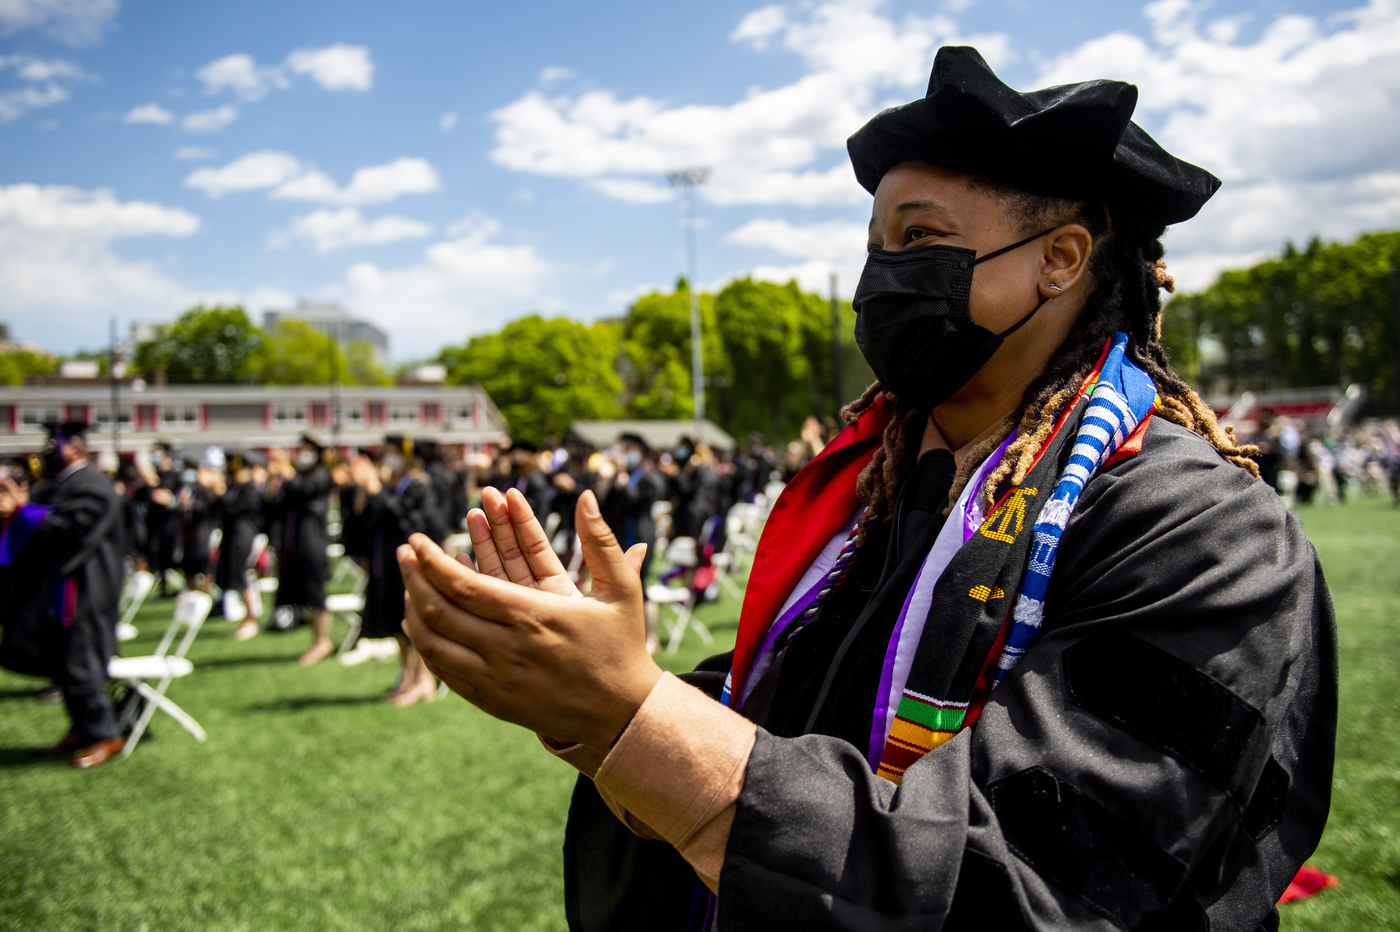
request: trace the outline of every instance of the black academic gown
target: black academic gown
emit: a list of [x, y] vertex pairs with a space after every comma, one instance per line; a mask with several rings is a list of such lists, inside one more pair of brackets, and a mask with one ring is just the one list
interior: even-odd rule
[[36, 665], [22, 672], [48, 676], [62, 691], [75, 735], [91, 741], [113, 738], [118, 734], [107, 692], [107, 664], [115, 650], [115, 630], [123, 572], [122, 505], [108, 476], [86, 464], [57, 480], [43, 503], [52, 510], [31, 534], [6, 573], [4, 597], [0, 603], [7, 638], [22, 624], [39, 648]]
[[[898, 787], [871, 774], [864, 749], [827, 733], [781, 738], [760, 726], [730, 832], [717, 901], [718, 929], [945, 930], [1277, 929], [1276, 901], [1320, 839], [1329, 808], [1337, 706], [1336, 634], [1330, 600], [1314, 550], [1271, 489], [1225, 461], [1203, 439], [1158, 417], [1149, 425], [1142, 453], [1092, 478], [1065, 530], [1047, 599], [1042, 635], [989, 698], [977, 723], [910, 766]], [[597, 793], [581, 779], [566, 841], [566, 883], [572, 928], [685, 928], [695, 887], [664, 844], [630, 839], [598, 817]], [[929, 618], [923, 637], [938, 637], [938, 619]], [[653, 910], [650, 917], [628, 910], [631, 902]]]
[[206, 574], [210, 571], [211, 555], [210, 541], [216, 518], [215, 509], [216, 503], [208, 489], [198, 483], [193, 483], [184, 491], [188, 498], [178, 509], [183, 540], [181, 569], [192, 586], [196, 576]]
[[362, 636], [369, 638], [402, 636], [405, 587], [396, 557], [397, 548], [406, 543], [412, 533], [424, 533], [440, 542], [442, 537], [442, 516], [432, 487], [416, 478], [406, 477], [393, 488], [386, 488], [368, 498], [360, 520], [371, 541]]
[[276, 548], [278, 559], [278, 588], [275, 602], [277, 606], [301, 606], [314, 610], [323, 610], [325, 601], [325, 584], [329, 576], [327, 517], [328, 513], [328, 497], [333, 484], [325, 470], [319, 468], [309, 473], [300, 473], [283, 483], [274, 494], [268, 509], [268, 531], [270, 543]]
[[229, 487], [216, 503], [215, 514], [222, 532], [215, 576], [215, 585], [226, 591], [241, 591], [247, 588], [247, 569], [254, 539], [257, 534], [263, 506], [262, 496], [252, 481]]

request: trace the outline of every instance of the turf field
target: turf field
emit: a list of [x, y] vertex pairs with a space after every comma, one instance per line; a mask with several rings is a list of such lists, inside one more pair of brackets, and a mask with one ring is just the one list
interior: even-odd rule
[[[67, 727], [62, 708], [33, 701], [41, 682], [0, 672], [0, 930], [309, 930], [564, 929], [560, 845], [572, 770], [544, 755], [532, 736], [480, 714], [455, 696], [400, 711], [379, 701], [394, 679], [393, 664], [295, 666], [309, 640], [305, 630], [233, 643], [230, 624], [211, 620], [190, 653], [197, 669], [169, 692], [210, 734], [202, 746], [161, 713], [132, 758], [85, 773], [35, 759], [28, 749], [58, 739]], [[1341, 637], [1342, 715], [1333, 817], [1314, 863], [1341, 877], [1341, 887], [1283, 909], [1285, 929], [1349, 930], [1400, 928], [1400, 568], [1400, 513], [1379, 502], [1358, 502], [1342, 508], [1305, 508], [1302, 519], [1322, 558], [1336, 603]], [[141, 638], [122, 646], [125, 653], [149, 652], [165, 628], [173, 602], [150, 602], [138, 620]], [[724, 599], [701, 610], [722, 644], [732, 643], [738, 604]], [[691, 636], [669, 668], [688, 668], [708, 652]]]

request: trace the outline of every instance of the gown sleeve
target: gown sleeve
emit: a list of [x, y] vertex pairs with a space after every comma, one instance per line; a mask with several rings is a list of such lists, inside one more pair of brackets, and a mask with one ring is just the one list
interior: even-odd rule
[[861, 750], [826, 735], [781, 739], [759, 729], [726, 848], [718, 911], [719, 929], [1277, 929], [1275, 902], [1320, 838], [1329, 805], [1336, 713], [1336, 647], [1331, 603], [1313, 549], [1271, 489], [1221, 459], [1199, 438], [1159, 419], [1150, 429], [1145, 453], [1091, 480], [1068, 526], [1049, 592], [1044, 633], [989, 699], [978, 722], [910, 767], [898, 787], [872, 775]]

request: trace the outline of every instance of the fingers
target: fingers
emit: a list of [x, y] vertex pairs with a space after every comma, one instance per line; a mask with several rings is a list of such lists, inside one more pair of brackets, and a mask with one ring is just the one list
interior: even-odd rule
[[[521, 585], [531, 585], [535, 578], [528, 561], [523, 553], [512, 522], [511, 510], [505, 497], [498, 490], [489, 487], [482, 490], [482, 506], [489, 524], [491, 536], [493, 540], [507, 579]], [[527, 504], [524, 510], [529, 511]]]
[[403, 630], [433, 672], [447, 679], [455, 680], [474, 693], [473, 681], [488, 674], [488, 666], [484, 657], [476, 651], [435, 631], [424, 622], [411, 601], [407, 601]]
[[[421, 622], [441, 635], [479, 653], [487, 653], [499, 639], [500, 625], [449, 599], [440, 589], [445, 588], [434, 584], [423, 570], [422, 561], [412, 547], [400, 547], [399, 561], [407, 595], [414, 613]], [[471, 573], [439, 552], [440, 557], [460, 573]], [[488, 578], [472, 572], [472, 579], [483, 580]]]
[[576, 509], [576, 525], [584, 557], [594, 579], [594, 597], [607, 601], [619, 601], [627, 598], [640, 597], [641, 584], [637, 569], [630, 565], [615, 536], [601, 516], [596, 497], [589, 489], [580, 496]]
[[425, 535], [415, 534], [410, 537], [409, 544], [399, 548], [398, 556], [406, 587], [427, 624], [448, 635], [424, 609], [430, 599], [452, 604], [484, 622], [514, 625], [543, 613], [548, 614], [558, 609], [552, 602], [556, 596], [476, 572], [449, 557]]
[[505, 497], [517, 542], [529, 566], [533, 578], [537, 580], [565, 574], [565, 570], [554, 551], [541, 525], [522, 493], [513, 489], [507, 492]]
[[640, 575], [642, 566], [648, 549], [648, 545], [644, 543], [638, 543], [629, 548], [624, 555], [627, 563], [634, 571]]
[[472, 541], [479, 572], [504, 580], [509, 580], [491, 532], [491, 527], [484, 511], [478, 508], [469, 511], [467, 517], [468, 531]]

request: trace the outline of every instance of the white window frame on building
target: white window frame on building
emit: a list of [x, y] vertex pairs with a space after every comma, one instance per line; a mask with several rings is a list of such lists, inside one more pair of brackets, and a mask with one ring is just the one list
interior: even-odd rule
[[307, 414], [308, 406], [306, 402], [291, 402], [274, 404], [274, 411], [273, 422], [275, 427], [305, 427], [307, 423]]
[[389, 426], [417, 426], [421, 419], [421, 407], [417, 404], [408, 405], [404, 404], [390, 404], [389, 409]]
[[40, 405], [20, 405], [20, 414], [17, 423], [18, 433], [42, 433], [44, 429], [44, 423], [63, 421], [64, 408], [62, 404], [55, 403]]
[[199, 404], [162, 403], [160, 414], [161, 431], [197, 431], [201, 429]]

